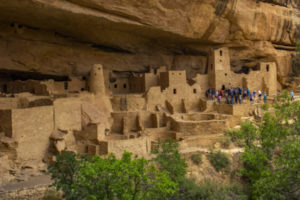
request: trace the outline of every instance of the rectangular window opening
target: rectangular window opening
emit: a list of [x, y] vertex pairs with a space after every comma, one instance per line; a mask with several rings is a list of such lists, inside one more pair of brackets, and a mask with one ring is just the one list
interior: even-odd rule
[[67, 90], [68, 90], [68, 82], [64, 82], [64, 89]]

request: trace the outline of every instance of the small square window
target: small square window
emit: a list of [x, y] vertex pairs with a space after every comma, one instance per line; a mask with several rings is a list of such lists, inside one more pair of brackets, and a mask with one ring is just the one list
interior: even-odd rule
[[177, 90], [175, 89], [173, 89], [173, 93], [176, 94], [177, 94]]

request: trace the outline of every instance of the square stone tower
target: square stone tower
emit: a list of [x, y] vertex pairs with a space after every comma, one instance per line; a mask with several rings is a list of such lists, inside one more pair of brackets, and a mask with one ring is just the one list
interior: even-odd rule
[[229, 75], [231, 71], [230, 66], [230, 58], [229, 51], [227, 47], [223, 47], [221, 48], [211, 49], [209, 57], [208, 67], [209, 83], [210, 88], [221, 89], [224, 83], [224, 82], [228, 82], [227, 79], [229, 80]]
[[269, 95], [273, 95], [277, 93], [277, 70], [276, 63], [274, 62], [262, 62], [261, 61], [260, 66], [261, 73], [263, 77], [263, 81], [265, 86], [265, 90]]
[[161, 72], [160, 75], [160, 83], [162, 90], [170, 86], [175, 86], [179, 85], [186, 84], [186, 71], [182, 70], [184, 71], [175, 71]]

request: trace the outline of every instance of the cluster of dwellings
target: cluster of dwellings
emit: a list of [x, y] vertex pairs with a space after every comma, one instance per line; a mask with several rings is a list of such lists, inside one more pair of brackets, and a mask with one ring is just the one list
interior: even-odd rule
[[192, 136], [207, 134], [217, 134], [239, 123], [241, 116], [246, 115], [256, 109], [255, 105], [217, 105], [213, 102], [205, 101], [204, 95], [207, 88], [240, 87], [252, 89], [261, 89], [271, 94], [277, 92], [276, 65], [271, 62], [261, 63], [257, 71], [251, 71], [247, 74], [236, 74], [230, 70], [229, 52], [227, 48], [220, 48], [211, 50], [209, 60], [207, 74], [199, 74], [190, 84], [186, 79], [186, 71], [169, 70], [165, 67], [155, 68], [144, 74], [132, 73], [126, 76], [112, 77], [112, 72], [103, 69], [102, 65], [95, 65], [87, 77], [71, 77], [70, 81], [36, 80], [0, 82], [1, 92], [5, 94], [0, 99], [0, 146], [9, 146], [6, 150], [12, 159], [17, 159], [26, 163], [48, 159], [52, 152], [60, 152], [67, 149], [76, 151], [80, 153], [85, 153], [105, 155], [110, 152], [120, 155], [124, 149], [146, 157], [155, 143], [159, 138], [172, 137], [178, 139], [183, 139]]
[[[197, 74], [197, 77], [193, 79], [193, 84], [189, 85], [192, 89], [193, 93], [203, 94], [209, 88], [218, 90], [222, 88], [248, 88], [251, 90], [259, 90], [266, 92], [270, 95], [272, 95], [277, 92], [277, 71], [275, 62], [260, 62], [258, 67], [248, 69], [247, 73], [236, 73], [231, 70], [229, 52], [228, 48], [213, 49], [210, 51], [206, 73], [207, 74]], [[107, 70], [105, 73], [106, 88], [114, 94], [143, 93], [147, 92], [151, 87], [160, 86], [162, 90], [168, 87], [173, 87], [173, 93], [177, 95], [177, 87], [182, 84], [186, 84], [186, 76], [185, 71], [175, 71], [167, 70], [166, 67], [162, 67], [155, 69], [150, 69], [150, 73], [138, 74], [131, 74], [131, 76], [111, 79]]]

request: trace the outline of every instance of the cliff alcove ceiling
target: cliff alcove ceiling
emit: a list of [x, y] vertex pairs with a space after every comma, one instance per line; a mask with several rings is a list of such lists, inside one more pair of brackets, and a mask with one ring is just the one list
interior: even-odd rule
[[193, 0], [161, 0], [149, 1], [127, 0], [116, 0], [108, 2], [103, 0], [6, 0], [0, 2], [0, 39], [1, 69], [8, 69], [26, 71], [36, 71], [49, 74], [70, 75], [81, 75], [86, 74], [93, 63], [102, 63], [105, 68], [124, 71], [143, 71], [149, 67], [158, 67], [164, 65], [169, 68], [178, 69], [186, 68], [189, 77], [193, 77], [195, 73], [203, 73], [207, 65], [206, 56], [209, 48], [216, 46], [229, 46], [233, 63], [241, 63], [236, 67], [241, 69], [243, 62], [238, 61], [249, 59], [261, 58], [268, 61], [276, 61], [278, 68], [278, 76], [287, 77], [291, 69], [291, 56], [295, 54], [294, 47], [299, 35], [299, 1], [294, 0], [290, 1], [275, 0], [269, 1], [241, 0], [209, 0], [205, 1]]

